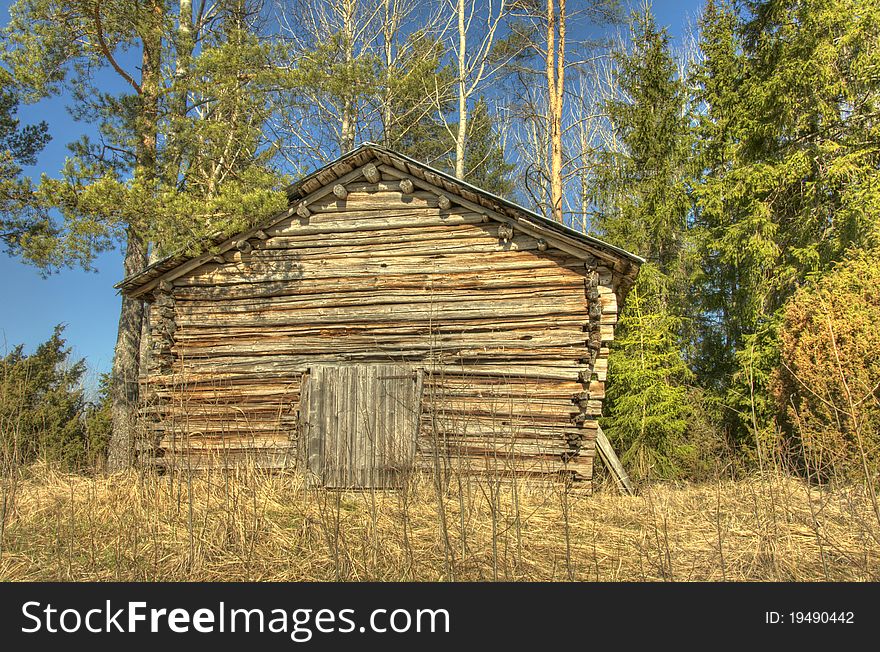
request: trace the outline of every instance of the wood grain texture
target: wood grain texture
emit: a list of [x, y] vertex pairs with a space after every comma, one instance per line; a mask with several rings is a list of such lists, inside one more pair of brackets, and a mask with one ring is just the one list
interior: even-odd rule
[[300, 458], [309, 475], [322, 486], [342, 488], [395, 487], [412, 467], [421, 415], [422, 371], [406, 365], [390, 364], [367, 364], [338, 366], [315, 365], [310, 370], [302, 390], [300, 436]]

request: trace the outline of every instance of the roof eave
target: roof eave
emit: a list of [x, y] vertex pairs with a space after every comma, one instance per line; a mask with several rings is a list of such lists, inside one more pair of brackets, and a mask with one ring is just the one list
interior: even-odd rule
[[[518, 204], [461, 180], [431, 166], [368, 141], [334, 161], [302, 178], [285, 189], [290, 205], [304, 197], [303, 188], [318, 176], [334, 166], [347, 161], [368, 150], [379, 160], [379, 153], [417, 167], [444, 180], [450, 185], [484, 198], [490, 203], [522, 216], [532, 228], [552, 232], [585, 246], [584, 257], [591, 255], [587, 249], [598, 249], [614, 257], [639, 267], [646, 261], [642, 258], [616, 246], [575, 230], [563, 224], [553, 221]], [[119, 281], [113, 287], [128, 295], [139, 295], [138, 289], [157, 280], [190, 261], [205, 257], [207, 253], [187, 256], [184, 249], [155, 262], [140, 272]], [[292, 208], [287, 208], [247, 230], [226, 238], [219, 234], [210, 241], [211, 247], [230, 248], [235, 241], [270, 225], [289, 215]]]

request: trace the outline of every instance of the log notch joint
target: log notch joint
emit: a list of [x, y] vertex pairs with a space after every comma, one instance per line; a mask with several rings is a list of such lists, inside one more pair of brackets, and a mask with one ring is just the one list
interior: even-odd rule
[[369, 183], [374, 184], [379, 183], [381, 176], [378, 169], [375, 164], [371, 163], [364, 166], [363, 171], [363, 175]]

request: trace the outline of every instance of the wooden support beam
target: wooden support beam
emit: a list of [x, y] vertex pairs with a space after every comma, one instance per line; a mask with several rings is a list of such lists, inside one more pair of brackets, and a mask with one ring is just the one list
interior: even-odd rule
[[414, 189], [414, 185], [411, 179], [405, 178], [400, 181], [399, 185], [400, 189], [403, 194], [412, 194]]
[[635, 495], [635, 490], [627, 473], [613, 449], [610, 442], [600, 426], [597, 431], [596, 445], [602, 460], [615, 479], [621, 492], [627, 495]]
[[305, 219], [310, 217], [311, 213], [305, 203], [300, 203], [296, 210], [296, 214], [301, 218]]
[[341, 200], [345, 200], [348, 196], [348, 192], [346, 188], [341, 184], [336, 184], [333, 188], [333, 193], [337, 198]]
[[251, 252], [253, 248], [251, 244], [246, 240], [241, 238], [236, 244], [236, 249], [243, 253], [247, 253]]
[[269, 237], [267, 233], [263, 230], [259, 230], [254, 233], [254, 236], [261, 240], [267, 240]]
[[451, 206], [451, 201], [448, 197], [444, 195], [440, 195], [438, 199], [438, 207], [442, 210], [448, 210]]
[[507, 224], [503, 224], [498, 227], [498, 235], [500, 240], [505, 243], [509, 242], [513, 236], [513, 227]]
[[540, 238], [537, 242], [537, 247], [539, 251], [543, 252], [547, 250], [548, 246], [548, 245], [547, 241], [542, 238]]

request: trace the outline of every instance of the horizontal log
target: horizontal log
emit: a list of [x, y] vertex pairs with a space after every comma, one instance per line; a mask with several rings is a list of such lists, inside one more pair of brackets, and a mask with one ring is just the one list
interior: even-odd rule
[[[318, 308], [300, 311], [263, 313], [256, 316], [264, 328], [293, 325], [306, 325], [316, 323], [329, 323], [359, 325], [421, 321], [429, 324], [442, 318], [445, 323], [478, 319], [509, 318], [513, 316], [526, 317], [544, 317], [549, 320], [554, 317], [575, 318], [580, 314], [577, 306], [537, 301], [529, 305], [523, 305], [519, 302], [499, 302], [490, 305], [461, 303], [437, 304], [411, 304], [404, 307], [387, 305], [366, 307]], [[220, 316], [207, 322], [197, 319], [191, 319], [184, 315], [177, 315], [177, 327], [194, 329], [235, 327], [247, 324], [255, 316], [249, 313], [243, 315], [229, 314]], [[609, 325], [608, 331], [602, 330], [602, 342], [613, 340], [613, 331]]]
[[549, 287], [545, 288], [511, 288], [505, 291], [434, 291], [415, 294], [405, 291], [390, 291], [348, 294], [311, 294], [300, 296], [276, 297], [269, 299], [256, 298], [231, 302], [199, 302], [179, 301], [174, 309], [166, 308], [158, 316], [170, 318], [203, 318], [206, 323], [218, 315], [240, 314], [253, 316], [313, 309], [366, 309], [397, 306], [431, 306], [439, 315], [444, 309], [457, 310], [465, 305], [511, 307], [510, 315], [518, 314], [517, 307], [522, 303], [532, 302], [558, 306], [561, 310], [582, 312], [586, 310], [582, 298], [564, 288]]
[[239, 283], [232, 281], [217, 285], [210, 284], [188, 285], [175, 290], [175, 298], [179, 301], [221, 301], [250, 300], [271, 297], [296, 296], [331, 293], [335, 294], [370, 293], [380, 291], [412, 290], [441, 292], [445, 291], [494, 290], [500, 291], [532, 286], [538, 291], [543, 287], [559, 288], [577, 282], [548, 270], [536, 274], [534, 268], [506, 270], [503, 275], [488, 275], [475, 272], [460, 273], [454, 276], [443, 274], [441, 270], [426, 272], [378, 276], [365, 274], [346, 278], [331, 276], [310, 279], [294, 278], [283, 280], [243, 280]]
[[517, 252], [501, 252], [495, 255], [485, 256], [482, 262], [455, 255], [427, 255], [396, 260], [393, 265], [379, 260], [352, 257], [348, 265], [327, 263], [311, 265], [307, 267], [295, 263], [273, 266], [257, 264], [235, 268], [227, 266], [207, 266], [198, 274], [178, 280], [180, 287], [205, 286], [219, 286], [229, 284], [273, 283], [297, 281], [304, 285], [309, 282], [323, 282], [334, 279], [408, 276], [422, 274], [426, 281], [436, 275], [447, 277], [454, 274], [473, 274], [481, 271], [490, 277], [501, 278], [509, 271], [529, 270], [539, 275], [543, 270], [559, 271], [560, 265], [538, 259], [521, 259], [512, 254]]

